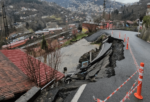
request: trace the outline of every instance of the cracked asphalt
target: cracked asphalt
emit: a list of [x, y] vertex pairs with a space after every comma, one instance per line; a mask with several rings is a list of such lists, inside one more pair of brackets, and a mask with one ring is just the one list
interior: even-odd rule
[[[78, 101], [79, 102], [94, 102], [93, 98], [93, 94], [96, 98], [103, 100], [106, 98], [116, 89], [132, 75], [137, 69], [135, 65], [134, 66], [134, 61], [129, 50], [126, 50], [126, 47], [124, 47], [124, 53], [125, 59], [116, 62], [116, 66], [115, 71], [116, 75], [109, 78], [98, 79], [98, 81], [94, 83], [89, 83], [85, 88]], [[134, 97], [133, 92], [131, 96], [130, 95], [130, 100], [127, 99], [126, 102], [150, 102], [150, 79], [150, 44], [137, 37], [136, 35], [140, 33], [136, 32], [126, 31], [118, 30], [113, 30], [113, 37], [118, 38], [119, 38], [119, 31], [121, 34], [121, 39], [125, 39], [124, 38], [125, 33], [128, 38], [129, 36], [129, 42], [133, 53], [138, 64], [139, 66], [141, 61], [145, 63], [144, 71], [143, 80], [142, 92], [143, 100], [139, 100]], [[129, 91], [133, 84], [138, 78], [138, 73], [130, 80], [106, 102], [120, 102], [126, 94]], [[91, 41], [102, 34], [102, 32], [106, 32], [106, 33], [111, 35], [112, 30], [102, 30], [92, 35], [90, 40], [90, 36], [87, 41]], [[71, 102], [71, 100], [67, 100], [66, 102]], [[74, 95], [75, 94], [70, 95], [73, 97]], [[125, 45], [127, 44], [125, 43], [124, 43]]]

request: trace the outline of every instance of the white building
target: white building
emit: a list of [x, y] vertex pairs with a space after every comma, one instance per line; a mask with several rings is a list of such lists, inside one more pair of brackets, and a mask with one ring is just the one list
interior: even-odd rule
[[64, 30], [60, 27], [58, 28], [53, 28], [43, 29], [43, 31], [57, 31]]

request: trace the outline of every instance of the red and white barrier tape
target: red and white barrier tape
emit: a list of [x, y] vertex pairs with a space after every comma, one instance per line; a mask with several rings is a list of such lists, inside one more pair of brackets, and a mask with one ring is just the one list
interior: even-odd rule
[[[111, 94], [103, 101], [99, 99], [97, 99], [97, 102], [105, 102], [111, 97], [122, 87], [135, 75], [138, 71], [137, 71], [131, 75], [124, 83], [120, 86]], [[95, 100], [95, 99], [94, 98], [94, 100]]]
[[[134, 87], [138, 80], [132, 85], [132, 86], [130, 90], [129, 89], [129, 93], [128, 91], [127, 93], [123, 99], [122, 100], [126, 98], [127, 98], [129, 99], [130, 93]], [[127, 97], [127, 96], [128, 96], [129, 97]]]
[[[94, 100], [98, 102], [106, 102], [110, 97], [112, 97], [120, 88], [123, 87], [136, 73], [139, 72], [139, 65], [137, 64], [137, 62], [132, 52], [131, 47], [130, 47], [130, 44], [129, 44], [129, 49], [131, 54], [134, 61], [135, 66], [136, 65], [137, 71], [134, 73], [120, 86], [111, 94], [105, 100], [96, 99], [93, 95]], [[128, 99], [131, 94], [134, 92], [136, 88], [139, 86], [141, 83], [139, 84], [133, 89], [134, 86], [135, 86], [136, 83], [137, 83], [137, 81], [132, 86], [128, 93], [128, 91], [124, 98], [120, 102], [124, 102], [128, 98]], [[113, 31], [112, 31], [112, 35], [113, 35]], [[127, 43], [129, 43], [129, 41]], [[126, 36], [126, 35], [125, 36]], [[133, 89], [133, 90], [132, 89]]]
[[134, 63], [136, 66], [137, 70], [139, 70], [139, 65], [138, 65], [133, 53], [131, 47], [130, 46], [130, 42], [129, 44], [129, 49], [131, 54], [134, 61]]
[[[129, 97], [137, 88], [141, 83], [139, 83], [134, 89], [128, 92], [127, 93], [125, 96], [120, 102], [124, 102], [128, 97], [129, 100]], [[135, 85], [134, 84], [134, 86], [135, 86]], [[132, 87], [133, 87], [133, 86], [132, 85]]]

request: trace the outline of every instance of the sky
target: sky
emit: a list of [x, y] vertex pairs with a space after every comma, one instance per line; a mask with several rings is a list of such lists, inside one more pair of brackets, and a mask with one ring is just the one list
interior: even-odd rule
[[124, 3], [129, 3], [138, 2], [140, 0], [116, 0], [116, 1]]

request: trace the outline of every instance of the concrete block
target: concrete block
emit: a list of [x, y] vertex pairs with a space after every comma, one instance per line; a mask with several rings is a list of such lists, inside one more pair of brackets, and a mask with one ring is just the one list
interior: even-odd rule
[[18, 99], [14, 102], [33, 102], [34, 99], [39, 95], [40, 91], [41, 91], [39, 87], [33, 86], [35, 87], [33, 87], [23, 95]]

